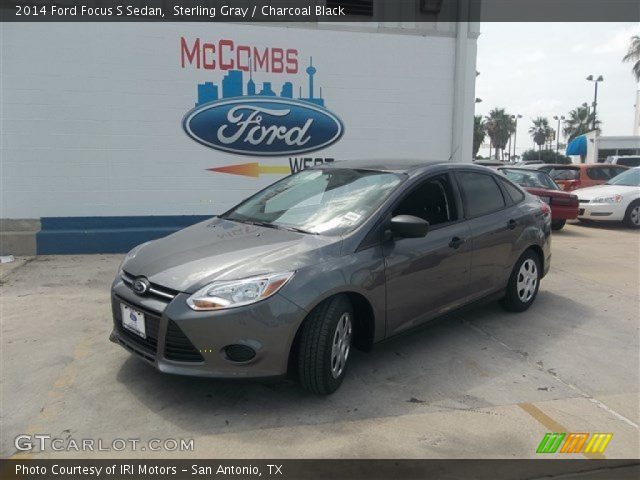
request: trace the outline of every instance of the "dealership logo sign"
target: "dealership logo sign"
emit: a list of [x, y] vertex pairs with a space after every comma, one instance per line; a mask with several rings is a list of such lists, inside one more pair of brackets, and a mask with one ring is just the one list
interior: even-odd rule
[[183, 121], [183, 127], [190, 137], [202, 144], [218, 150], [236, 154], [262, 156], [278, 156], [295, 155], [310, 152], [324, 148], [338, 141], [343, 134], [344, 128], [339, 118], [327, 109], [304, 100], [288, 98], [268, 98], [254, 96], [220, 100], [206, 103], [188, 112]]
[[[308, 83], [303, 94], [303, 87], [299, 86], [299, 95], [294, 99], [294, 84], [286, 80], [279, 89], [269, 81], [254, 82], [254, 70], [257, 62], [252, 62], [249, 56], [249, 67], [229, 69], [219, 85], [209, 82], [198, 84], [198, 102], [183, 118], [183, 128], [192, 139], [210, 148], [234, 154], [254, 156], [293, 156], [326, 148], [340, 139], [344, 132], [344, 125], [337, 116], [326, 108], [321, 87], [317, 96], [314, 87], [314, 77], [317, 71], [311, 60], [305, 71], [308, 77]], [[294, 64], [288, 64], [293, 72], [299, 71], [296, 58]], [[283, 66], [281, 73], [286, 73]]]

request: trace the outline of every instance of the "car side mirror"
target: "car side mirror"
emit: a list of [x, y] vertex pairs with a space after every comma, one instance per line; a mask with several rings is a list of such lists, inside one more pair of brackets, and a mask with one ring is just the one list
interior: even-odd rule
[[426, 236], [430, 224], [425, 220], [415, 216], [409, 215], [397, 215], [392, 218], [390, 224], [390, 229], [392, 233], [400, 237], [409, 238], [421, 238]]

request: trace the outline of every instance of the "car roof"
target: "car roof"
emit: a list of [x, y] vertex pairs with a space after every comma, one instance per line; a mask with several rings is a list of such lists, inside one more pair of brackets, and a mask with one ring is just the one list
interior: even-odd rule
[[511, 170], [518, 170], [527, 171], [535, 173], [542, 173], [546, 174], [546, 172], [541, 171], [538, 169], [532, 168], [528, 168], [525, 166], [503, 166], [498, 168], [498, 170], [508, 169]]
[[557, 168], [555, 167], [564, 168], [572, 168], [576, 169], [580, 167], [580, 164], [560, 164], [549, 163], [545, 164], [538, 164], [534, 166], [537, 168], [548, 167], [552, 167]]
[[344, 160], [327, 163], [313, 167], [321, 169], [332, 168], [341, 168], [359, 170], [369, 170], [390, 172], [407, 174], [412, 176], [417, 175], [430, 170], [435, 170], [439, 167], [476, 169], [485, 172], [493, 170], [481, 165], [475, 165], [471, 162], [465, 163], [453, 163], [445, 161], [389, 159], [387, 160]]

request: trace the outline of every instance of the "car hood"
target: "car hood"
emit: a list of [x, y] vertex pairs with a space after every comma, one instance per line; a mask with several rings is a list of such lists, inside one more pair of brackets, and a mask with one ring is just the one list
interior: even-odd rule
[[136, 253], [134, 257], [126, 261], [122, 269], [134, 276], [145, 276], [153, 283], [175, 290], [190, 293], [215, 280], [234, 280], [267, 273], [294, 271], [302, 267], [318, 263], [328, 256], [340, 255], [341, 238], [306, 234], [236, 222], [216, 217], [189, 227], [143, 246]]
[[606, 195], [617, 195], [615, 194], [623, 195], [626, 193], [638, 193], [638, 187], [632, 186], [615, 185], [601, 184], [603, 185], [598, 185], [575, 190], [573, 193], [583, 200], [590, 200], [596, 197]]

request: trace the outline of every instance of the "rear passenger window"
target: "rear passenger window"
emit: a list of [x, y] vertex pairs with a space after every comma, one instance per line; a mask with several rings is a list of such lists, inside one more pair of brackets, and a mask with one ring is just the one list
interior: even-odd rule
[[593, 167], [587, 169], [587, 176], [594, 180], [609, 180], [614, 177], [626, 170], [623, 168], [612, 166], [608, 167]]
[[640, 157], [632, 157], [630, 158], [619, 158], [617, 162], [620, 165], [632, 167], [640, 166]]
[[504, 208], [506, 205], [502, 192], [497, 182], [492, 175], [472, 172], [463, 172], [457, 174], [468, 213], [470, 217], [475, 217], [493, 212]]
[[516, 187], [510, 182], [501, 179], [500, 181], [507, 192], [513, 203], [518, 203], [524, 199], [525, 197], [522, 191]]
[[606, 180], [610, 178], [606, 173], [605, 168], [595, 167], [591, 167], [593, 168], [587, 168], [586, 172], [588, 177], [591, 179], [596, 180]]

